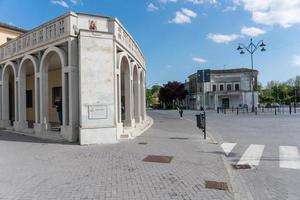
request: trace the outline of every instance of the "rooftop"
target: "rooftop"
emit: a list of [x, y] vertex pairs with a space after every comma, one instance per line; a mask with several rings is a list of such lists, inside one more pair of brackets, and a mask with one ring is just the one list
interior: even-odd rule
[[[252, 72], [252, 69], [248, 68], [235, 68], [231, 69], [225, 69], [215, 70], [211, 70], [211, 73], [215, 74], [228, 73], [241, 73], [248, 72]], [[258, 72], [258, 70], [254, 69], [253, 68], [253, 72]]]
[[28, 31], [22, 28], [11, 25], [6, 23], [0, 22], [0, 28], [4, 28], [12, 30], [23, 33], [24, 33]]

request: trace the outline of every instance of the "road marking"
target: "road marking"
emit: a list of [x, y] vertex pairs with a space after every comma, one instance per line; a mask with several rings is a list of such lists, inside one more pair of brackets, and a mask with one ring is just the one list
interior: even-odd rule
[[279, 147], [280, 161], [280, 168], [298, 169], [300, 169], [300, 157], [299, 152], [297, 147], [293, 146], [281, 146]]
[[261, 156], [262, 156], [265, 145], [263, 145], [251, 144], [247, 149], [237, 164], [238, 165], [243, 165], [247, 164], [251, 166], [258, 166], [260, 161]]
[[232, 150], [236, 145], [236, 143], [224, 143], [222, 144], [221, 145], [221, 146], [227, 157], [229, 155]]

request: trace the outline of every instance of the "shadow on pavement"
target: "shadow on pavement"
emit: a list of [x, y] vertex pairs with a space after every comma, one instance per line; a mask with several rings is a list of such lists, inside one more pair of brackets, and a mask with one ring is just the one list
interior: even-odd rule
[[0, 143], [1, 141], [16, 142], [20, 142], [37, 143], [54, 144], [74, 145], [77, 145], [77, 143], [70, 143], [66, 141], [62, 141], [54, 140], [43, 138], [37, 138], [35, 137], [22, 134], [20, 134], [8, 131], [1, 130], [0, 133]]

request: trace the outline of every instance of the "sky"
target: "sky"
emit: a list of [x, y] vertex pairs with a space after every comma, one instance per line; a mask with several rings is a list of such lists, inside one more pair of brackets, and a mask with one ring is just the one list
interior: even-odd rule
[[270, 81], [285, 81], [300, 74], [300, 0], [28, 0], [24, 1], [16, 0], [0, 0], [0, 21], [27, 29], [31, 29], [69, 11], [80, 12], [117, 17], [131, 34], [140, 47], [145, 57], [147, 66], [147, 86], [150, 87], [155, 84], [163, 84], [169, 81], [185, 81], [189, 75], [201, 69], [225, 69], [243, 67], [251, 67], [249, 54], [240, 55], [236, 49], [240, 43], [248, 45], [251, 37], [256, 45], [262, 39], [266, 45], [267, 52], [256, 51], [254, 55], [254, 67], [259, 70], [259, 80], [264, 86]]

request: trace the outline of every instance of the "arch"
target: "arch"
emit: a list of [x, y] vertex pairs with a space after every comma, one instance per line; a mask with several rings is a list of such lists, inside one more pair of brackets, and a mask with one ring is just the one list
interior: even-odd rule
[[[19, 106], [19, 127], [20, 129], [24, 128], [28, 128], [28, 125], [28, 121], [32, 122], [36, 122], [37, 120], [37, 111], [38, 107], [37, 106], [38, 102], [37, 93], [38, 93], [36, 88], [37, 86], [36, 79], [36, 75], [38, 67], [38, 62], [36, 58], [31, 55], [26, 55], [22, 60], [20, 64], [18, 73], [19, 75], [19, 88], [18, 86], [19, 100], [18, 104]], [[32, 102], [27, 102], [27, 94], [32, 96], [28, 96], [28, 98], [32, 100], [30, 101]], [[29, 125], [30, 128], [33, 128], [33, 124], [31, 122]], [[33, 68], [32, 73], [30, 70], [29, 72], [31, 66]], [[32, 74], [29, 77], [28, 74]], [[27, 103], [32, 103], [30, 104], [32, 105], [28, 104]], [[31, 63], [30, 65], [28, 64]], [[28, 90], [28, 94], [27, 93]]]
[[7, 67], [11, 66], [13, 70], [14, 74], [14, 78], [16, 79], [16, 64], [10, 61], [8, 62], [4, 65], [4, 67], [2, 71], [2, 82], [4, 80], [3, 77], [4, 79], [4, 75], [6, 68], [7, 70]]
[[133, 106], [134, 110], [134, 116], [135, 122], [140, 122], [140, 94], [139, 71], [138, 67], [134, 62], [133, 65], [133, 73], [132, 71], [133, 77], [133, 98], [134, 102]]
[[39, 72], [43, 72], [42, 71], [44, 64], [45, 60], [50, 53], [56, 53], [59, 57], [61, 62], [61, 66], [66, 66], [67, 62], [67, 60], [66, 53], [61, 49], [57, 47], [49, 47], [44, 53], [41, 59], [40, 65]]
[[16, 88], [16, 64], [10, 61], [5, 64], [5, 65], [2, 72], [2, 121], [8, 126], [14, 125], [13, 124], [13, 122], [17, 120], [17, 108], [16, 101], [17, 97]]
[[[65, 52], [61, 49], [57, 47], [49, 47], [44, 53], [41, 60], [39, 69], [40, 75], [40, 121], [43, 125], [45, 131], [52, 130], [54, 123], [57, 128], [54, 130], [61, 130], [59, 126], [64, 125], [69, 113], [65, 112], [68, 105], [67, 104], [64, 93], [64, 74], [63, 69], [67, 63], [67, 58]], [[60, 97], [61, 103], [62, 108], [58, 114], [55, 107], [49, 103], [49, 99], [53, 104], [54, 99], [59, 96]], [[58, 95], [55, 98], [54, 95]], [[51, 67], [51, 72], [49, 71]]]
[[36, 58], [31, 55], [27, 55], [23, 57], [20, 63], [20, 65], [18, 73], [20, 75], [21, 70], [23, 65], [25, 61], [30, 60], [32, 63], [34, 68], [34, 72], [37, 73], [38, 67], [38, 62], [37, 58]]
[[131, 98], [132, 98], [131, 91], [131, 72], [130, 63], [127, 55], [124, 55], [124, 54], [119, 56], [119, 64], [121, 80], [120, 83], [120, 95], [119, 99], [120, 103], [120, 108], [119, 108], [121, 116], [121, 123], [122, 121], [124, 126], [131, 126], [132, 117], [132, 113]]

